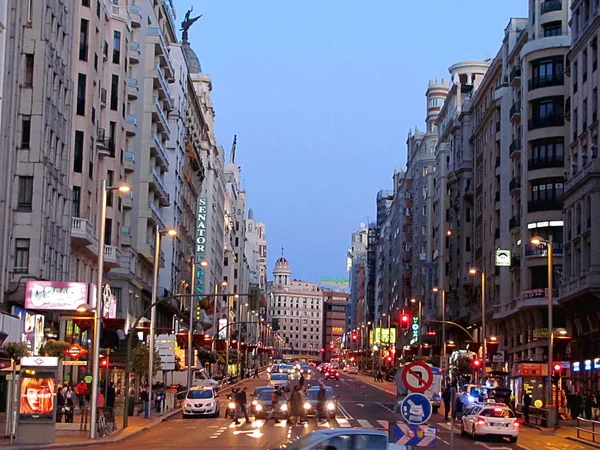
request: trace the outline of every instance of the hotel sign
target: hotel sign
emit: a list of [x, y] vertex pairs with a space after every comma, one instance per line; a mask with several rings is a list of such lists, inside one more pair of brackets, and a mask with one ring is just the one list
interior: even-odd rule
[[206, 236], [207, 224], [206, 220], [207, 216], [207, 200], [204, 196], [197, 199], [196, 218], [195, 247], [195, 280], [193, 280], [193, 285], [194, 293], [199, 296], [196, 300], [200, 300], [200, 296], [204, 295], [204, 269], [201, 264], [205, 257], [206, 251]]

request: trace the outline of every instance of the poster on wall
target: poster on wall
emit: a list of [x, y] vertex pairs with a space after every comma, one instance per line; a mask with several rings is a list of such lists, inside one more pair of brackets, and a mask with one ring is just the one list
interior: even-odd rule
[[52, 421], [53, 415], [55, 398], [54, 394], [55, 388], [55, 380], [52, 373], [38, 373], [31, 376], [24, 376], [22, 382], [20, 391], [19, 412], [21, 420]]
[[37, 355], [44, 339], [44, 323], [45, 319], [43, 315], [39, 315], [33, 314], [19, 307], [13, 307], [13, 314], [20, 318], [23, 326], [22, 331], [22, 341], [26, 343], [29, 349], [33, 354]]

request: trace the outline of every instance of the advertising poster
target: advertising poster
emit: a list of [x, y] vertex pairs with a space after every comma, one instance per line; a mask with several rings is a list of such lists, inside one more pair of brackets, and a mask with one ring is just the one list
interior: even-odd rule
[[20, 420], [38, 420], [42, 421], [53, 420], [53, 416], [55, 397], [55, 381], [51, 374], [40, 373], [30, 377], [26, 376], [22, 380], [20, 392], [19, 410]]
[[228, 330], [227, 324], [228, 325], [227, 319], [223, 318], [218, 320], [218, 330], [219, 328], [217, 339], [227, 339], [228, 333], [227, 334]]

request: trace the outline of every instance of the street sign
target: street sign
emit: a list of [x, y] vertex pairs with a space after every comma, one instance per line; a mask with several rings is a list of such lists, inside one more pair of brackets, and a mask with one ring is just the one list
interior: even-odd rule
[[63, 351], [64, 355], [76, 360], [85, 355], [88, 353], [88, 350], [76, 344], [72, 344], [71, 346]]
[[434, 427], [426, 425], [412, 425], [401, 423], [390, 423], [389, 432], [390, 442], [400, 445], [422, 447], [430, 447], [436, 445], [437, 437], [437, 427]]
[[156, 337], [155, 343], [155, 347], [158, 351], [161, 363], [161, 370], [166, 371], [175, 370], [175, 355], [176, 339], [177, 339], [175, 334], [161, 334]]
[[443, 372], [444, 371], [448, 369], [448, 356], [442, 356], [440, 362], [440, 368]]
[[87, 365], [87, 361], [71, 360], [67, 360], [63, 361], [63, 363], [64, 366], [83, 366]]
[[433, 373], [430, 367], [426, 363], [419, 361], [412, 362], [405, 366], [402, 375], [402, 380], [407, 389], [412, 392], [423, 393], [432, 385], [433, 379]]
[[401, 404], [401, 416], [407, 423], [417, 425], [425, 423], [431, 417], [432, 411], [432, 406], [430, 400], [425, 395], [418, 393], [412, 393], [405, 397]]
[[495, 363], [503, 363], [505, 358], [505, 355], [504, 351], [497, 351], [496, 353], [492, 355], [492, 361]]

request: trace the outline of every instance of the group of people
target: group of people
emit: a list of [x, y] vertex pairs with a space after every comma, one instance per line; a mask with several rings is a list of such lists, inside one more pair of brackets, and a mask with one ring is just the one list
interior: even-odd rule
[[258, 367], [253, 368], [255, 369], [247, 368], [243, 371], [242, 372], [241, 377], [242, 379], [247, 378], [259, 378], [259, 371]]
[[567, 401], [562, 404], [566, 403], [567, 409], [566, 413], [573, 419], [580, 417], [590, 420], [600, 420], [600, 392], [593, 393], [590, 389], [588, 391], [582, 394], [577, 391], [572, 392], [566, 391], [563, 393]]
[[[82, 379], [74, 388], [67, 381], [63, 385], [58, 387], [56, 399], [57, 405], [57, 422], [62, 422], [63, 416], [66, 423], [72, 423], [75, 407], [75, 399], [77, 398], [78, 402], [78, 406], [80, 410], [86, 407], [86, 402], [89, 402], [91, 397], [90, 389], [87, 383]], [[97, 404], [97, 408], [114, 408], [116, 397], [116, 390], [113, 382], [109, 382], [106, 391], [103, 384], [98, 391]]]

